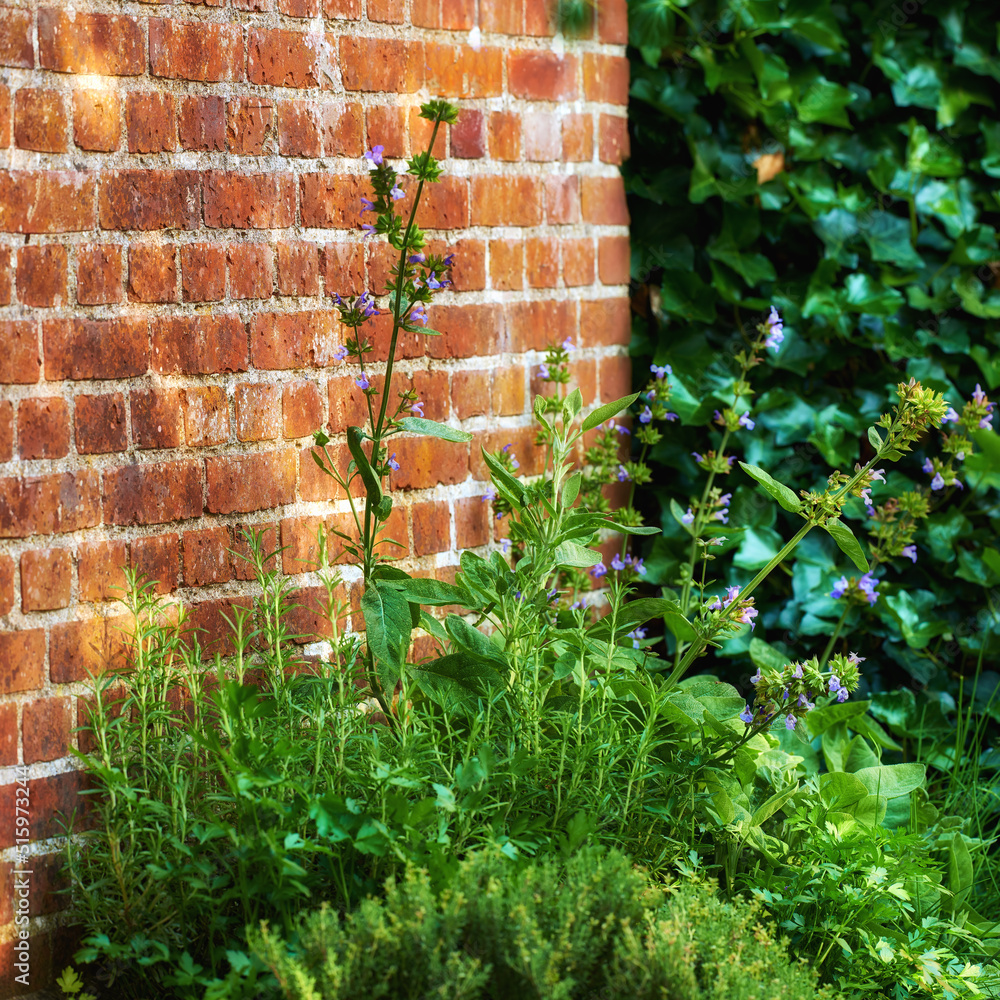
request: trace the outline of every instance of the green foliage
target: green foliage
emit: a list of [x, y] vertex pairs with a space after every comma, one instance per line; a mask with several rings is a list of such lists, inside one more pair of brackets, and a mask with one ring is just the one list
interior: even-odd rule
[[830, 990], [816, 990], [813, 975], [803, 966], [790, 963], [783, 945], [762, 922], [758, 904], [719, 902], [708, 885], [682, 884], [668, 893], [652, 887], [620, 854], [578, 853], [565, 863], [552, 860], [516, 865], [502, 855], [485, 853], [467, 858], [443, 890], [436, 893], [425, 873], [409, 870], [401, 883], [387, 883], [384, 898], [367, 901], [343, 920], [327, 909], [304, 918], [291, 947], [267, 927], [253, 935], [253, 946], [272, 969], [288, 1000], [336, 1000], [364, 993], [375, 998], [440, 997], [572, 1000], [598, 996], [649, 998], [668, 996], [677, 1000], [752, 1000], [764, 991], [791, 1000], [832, 997]]

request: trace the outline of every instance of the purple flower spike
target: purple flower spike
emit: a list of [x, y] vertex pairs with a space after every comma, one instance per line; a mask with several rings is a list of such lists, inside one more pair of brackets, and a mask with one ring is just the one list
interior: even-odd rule
[[841, 687], [837, 694], [837, 699], [838, 703], [842, 703], [846, 701], [849, 697], [849, 693], [847, 689], [843, 687]]
[[830, 594], [830, 597], [837, 599], [842, 599], [849, 586], [848, 580], [846, 576], [842, 576], [835, 584], [833, 589]]
[[759, 667], [755, 674], [750, 677], [750, 683], [754, 685], [758, 684], [762, 678], [762, 676]]
[[639, 418], [641, 423], [648, 424], [652, 421], [652, 412], [649, 406], [647, 404], [642, 411]]
[[858, 587], [866, 597], [870, 606], [874, 606], [878, 599], [878, 595], [876, 591], [879, 581], [870, 573], [865, 573], [858, 582]]
[[421, 253], [416, 253], [418, 254], [413, 254], [408, 257], [408, 263], [413, 264], [421, 263], [425, 262], [426, 258], [425, 254]]
[[772, 305], [768, 316], [765, 321], [765, 325], [767, 330], [767, 336], [765, 342], [765, 347], [776, 350], [784, 340], [783, 327], [783, 322], [774, 306]]
[[788, 714], [785, 721], [786, 729], [789, 730], [794, 730], [796, 726], [796, 717], [792, 714]]
[[616, 553], [612, 560], [611, 567], [618, 573], [626, 568], [626, 564], [622, 560], [618, 554]]
[[667, 375], [672, 374], [672, 368], [670, 365], [658, 366], [654, 364], [650, 366], [650, 371], [655, 375], [658, 380], [662, 380]]
[[935, 491], [943, 489], [945, 485], [945, 481], [940, 473], [936, 473], [931, 482], [931, 488]]
[[593, 577], [598, 579], [606, 576], [608, 570], [603, 562], [600, 562], [591, 569], [590, 573]]
[[751, 725], [753, 721], [753, 715], [749, 705], [747, 704], [744, 710], [739, 717], [747, 725]]
[[397, 472], [400, 468], [400, 464], [395, 460], [396, 453], [392, 453], [392, 454], [389, 458], [387, 463], [390, 469]]
[[831, 674], [828, 687], [829, 693], [834, 693], [840, 690], [842, 686], [839, 678], [835, 674]]
[[364, 157], [366, 159], [374, 165], [382, 165], [383, 161], [384, 145], [376, 145], [369, 151], [365, 152]]
[[911, 544], [903, 548], [901, 552], [902, 555], [910, 559], [913, 563], [917, 563], [917, 551], [916, 546]]
[[796, 667], [792, 674], [793, 678], [802, 679], [803, 675], [803, 669], [800, 663]]
[[945, 414], [942, 418], [941, 423], [957, 422], [960, 418], [958, 413], [953, 407], [949, 407]]
[[617, 476], [619, 482], [623, 482], [630, 481], [631, 477], [624, 465], [619, 464]]

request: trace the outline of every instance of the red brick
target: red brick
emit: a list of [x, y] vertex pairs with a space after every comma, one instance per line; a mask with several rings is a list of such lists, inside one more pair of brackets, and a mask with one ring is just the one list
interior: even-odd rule
[[442, 331], [442, 336], [432, 338], [428, 344], [428, 355], [437, 358], [463, 358], [496, 354], [500, 350], [503, 328], [502, 307], [494, 304], [484, 305], [434, 305], [431, 320], [431, 327]]
[[584, 53], [583, 60], [584, 96], [589, 101], [616, 104], [624, 106], [628, 104], [629, 78], [629, 60], [624, 56], [613, 56], [594, 53]]
[[179, 536], [175, 533], [165, 535], [141, 537], [134, 540], [130, 546], [130, 563], [138, 575], [155, 583], [154, 592], [163, 595], [170, 594], [176, 589], [180, 571], [179, 552]]
[[357, 295], [365, 290], [363, 249], [355, 242], [324, 244], [322, 263], [326, 293], [331, 296], [336, 293], [343, 296]]
[[0, 305], [9, 305], [12, 297], [12, 263], [14, 259], [15, 248], [0, 248]]
[[[69, 887], [64, 866], [64, 854], [58, 854], [36, 855], [32, 860], [33, 875], [29, 914], [33, 917], [66, 909], [70, 903], [61, 891]], [[71, 701], [67, 698], [66, 703], [67, 712], [71, 712]], [[53, 968], [61, 968], [58, 959], [53, 962]]]
[[18, 408], [18, 437], [20, 458], [25, 459], [61, 458], [69, 453], [69, 427], [68, 406], [61, 397], [22, 398]]
[[376, 145], [382, 145], [384, 156], [394, 158], [402, 158], [409, 155], [407, 121], [407, 109], [402, 107], [386, 106], [373, 106], [368, 108], [366, 116], [367, 147], [372, 148]]
[[323, 68], [323, 61], [316, 36], [288, 30], [250, 28], [248, 34], [248, 78], [251, 83], [282, 87], [315, 87], [331, 90], [330, 78]]
[[0, 353], [0, 384], [30, 384], [38, 382], [41, 375], [41, 358], [38, 346], [38, 325], [32, 321], [0, 321], [0, 343], [4, 344], [5, 350]]
[[628, 284], [630, 279], [630, 242], [628, 236], [616, 236], [614, 237], [601, 237], [599, 241], [598, 258], [600, 279], [603, 284], [610, 285]]
[[274, 281], [272, 249], [268, 245], [249, 243], [230, 245], [227, 251], [230, 283], [230, 294], [233, 299], [262, 299], [271, 298]]
[[412, 374], [412, 387], [417, 393], [425, 408], [424, 413], [427, 418], [445, 422], [450, 416], [449, 380], [447, 371], [436, 371], [417, 371]]
[[398, 263], [399, 253], [386, 242], [373, 242], [368, 248], [367, 272], [369, 289], [380, 294], [392, 286], [392, 268]]
[[555, 34], [555, 28], [552, 15], [553, 8], [549, 0], [525, 0], [525, 34], [537, 36], [550, 36]]
[[274, 103], [264, 98], [244, 96], [230, 99], [227, 104], [227, 147], [230, 152], [243, 155], [259, 155], [274, 152]]
[[360, 200], [362, 196], [372, 196], [368, 178], [350, 175], [318, 174], [301, 174], [300, 179], [300, 198], [302, 225], [309, 228], [335, 228], [356, 229], [359, 223], [359, 214], [362, 208]]
[[[308, 501], [330, 501], [344, 499], [346, 495], [333, 478], [322, 471], [316, 464], [312, 454], [314, 448], [310, 446], [299, 451], [299, 488], [301, 499]], [[351, 459], [346, 445], [338, 446], [327, 445], [327, 449], [339, 469], [344, 472]], [[353, 492], [358, 493], [357, 489]]]
[[25, 246], [18, 249], [16, 281], [18, 299], [22, 305], [45, 308], [64, 306], [67, 300], [67, 252], [64, 246], [50, 244], [43, 246]]
[[491, 287], [497, 290], [522, 290], [524, 285], [524, 243], [520, 240], [491, 240], [490, 245], [490, 279]]
[[185, 586], [201, 586], [228, 582], [232, 575], [229, 552], [231, 541], [228, 529], [222, 525], [203, 530], [185, 532], [183, 538], [183, 576]]
[[[428, 149], [434, 130], [434, 124], [420, 115], [420, 108], [411, 106], [408, 111], [408, 128], [410, 149], [415, 153]], [[446, 124], [441, 124], [438, 129], [432, 152], [435, 157], [442, 159], [447, 158], [447, 142], [450, 126]]]
[[627, 117], [601, 114], [599, 121], [599, 154], [602, 162], [619, 165], [630, 156], [630, 146]]
[[440, 27], [446, 30], [464, 31], [469, 30], [476, 26], [477, 18], [477, 0], [442, 0], [442, 10]]
[[44, 89], [21, 88], [14, 94], [14, 143], [18, 148], [46, 152], [65, 152], [67, 148], [68, 115], [64, 96], [60, 91]]
[[[629, 298], [604, 299], [581, 303], [580, 339], [579, 346], [584, 347], [604, 345], [628, 345], [630, 341], [631, 315]], [[617, 397], [604, 397], [608, 399]]]
[[405, 5], [404, 0], [368, 0], [367, 14], [370, 21], [376, 22], [402, 24], [405, 19]]
[[226, 252], [223, 247], [206, 244], [190, 244], [181, 246], [180, 253], [183, 297], [185, 301], [204, 302], [213, 302], [222, 300], [225, 296], [226, 272]]
[[287, 575], [292, 575], [315, 571], [320, 568], [318, 534], [325, 521], [321, 516], [285, 518], [281, 522], [281, 540], [284, 550], [282, 554], [282, 570]]
[[338, 325], [333, 312], [301, 312], [297, 313], [256, 313], [251, 321], [250, 336], [252, 358], [254, 366], [261, 369], [278, 370], [307, 367], [326, 367], [334, 362], [333, 354], [339, 346]]
[[33, 68], [34, 64], [32, 37], [32, 15], [30, 10], [10, 7], [0, 7], [0, 65], [21, 68]]
[[107, 619], [97, 617], [87, 620], [53, 624], [51, 628], [50, 655], [50, 672], [52, 683], [68, 683], [84, 680], [110, 668], [114, 661], [111, 640], [116, 637], [109, 636]]
[[469, 445], [462, 443], [444, 442], [428, 437], [397, 437], [392, 443], [401, 467], [399, 471], [393, 473], [393, 483], [398, 489], [427, 488], [440, 484], [453, 484], [464, 481], [467, 477], [469, 466]]
[[[25, 764], [56, 760], [67, 755], [70, 741], [72, 699], [68, 698], [48, 698], [26, 702], [23, 708], [23, 760]], [[36, 884], [36, 892], [41, 888]]]
[[128, 563], [128, 552], [126, 542], [119, 540], [81, 543], [78, 550], [79, 597], [80, 602], [97, 603], [121, 599], [124, 591], [126, 580], [123, 567]]
[[576, 337], [576, 302], [542, 300], [529, 302], [508, 303], [506, 319], [508, 339], [508, 350], [514, 353], [521, 353], [528, 350], [544, 350], [553, 342], [561, 343], [567, 336]]
[[[13, 460], [13, 429], [14, 425], [13, 404], [12, 400], [0, 400], [0, 462], [7, 462]], [[2, 598], [0, 598], [0, 606], [2, 606]], [[6, 613], [0, 610], [0, 614]]]
[[173, 95], [169, 93], [143, 92], [129, 92], [126, 97], [126, 122], [129, 152], [137, 153], [151, 153], [175, 151], [178, 147], [176, 119]]
[[540, 180], [530, 177], [493, 176], [473, 177], [471, 183], [471, 224], [490, 226], [533, 226], [542, 222], [542, 192]]
[[261, 383], [237, 385], [235, 392], [236, 434], [239, 441], [274, 440], [280, 436], [282, 427], [282, 391], [280, 386], [272, 384]]
[[129, 271], [128, 296], [131, 301], [165, 303], [178, 301], [176, 258], [176, 247], [172, 244], [138, 244], [129, 247]]
[[[555, 175], [545, 178], [545, 207], [546, 221], [551, 224], [575, 224], [581, 220], [581, 205], [579, 179], [576, 175]], [[585, 180], [605, 180], [602, 178], [585, 178]]]
[[479, 496], [457, 500], [455, 504], [456, 546], [458, 551], [481, 546], [488, 543], [491, 529], [491, 520], [489, 506]]
[[224, 386], [208, 386], [183, 390], [185, 436], [188, 446], [205, 446], [219, 444], [229, 440], [230, 434], [228, 398]]
[[8, 695], [14, 692], [36, 690], [42, 686], [44, 674], [45, 644], [45, 629], [22, 629], [14, 632], [0, 632], [0, 694]]
[[[10, 766], [18, 763], [18, 733], [17, 704], [8, 703], [0, 707], [0, 766]], [[0, 911], [0, 916], [7, 924], [14, 919], [9, 898]]]
[[560, 159], [562, 147], [559, 118], [554, 114], [547, 112], [533, 112], [525, 115], [523, 121], [525, 149], [525, 159], [534, 162], [556, 161]]
[[196, 315], [156, 318], [152, 321], [153, 366], [156, 371], [166, 374], [215, 374], [244, 371], [248, 368], [248, 346], [246, 330], [243, 320], [235, 314], [214, 313], [210, 315]]
[[594, 121], [592, 115], [584, 113], [572, 113], [562, 118], [562, 159], [567, 162], [590, 162], [593, 158], [593, 141]]
[[199, 175], [196, 171], [124, 170], [105, 173], [101, 177], [98, 197], [101, 228], [119, 230], [197, 229], [200, 225]]
[[[424, 187], [416, 219], [418, 225], [427, 229], [444, 230], [468, 227], [469, 221], [469, 192], [467, 178], [445, 176], [437, 183]], [[408, 196], [413, 187], [409, 183], [406, 187]]]
[[157, 449], [178, 447], [184, 443], [181, 389], [158, 387], [145, 390], [133, 390], [130, 400], [132, 433], [135, 446], [140, 449]]
[[457, 158], [468, 159], [475, 159], [482, 158], [486, 151], [486, 121], [484, 113], [480, 110], [464, 109], [459, 112], [457, 121], [451, 128], [451, 155]]
[[296, 478], [296, 454], [293, 448], [277, 452], [207, 458], [205, 462], [208, 488], [208, 510], [213, 513], [246, 512], [276, 507], [294, 502]]
[[314, 296], [319, 294], [319, 249], [317, 245], [306, 242], [278, 242], [277, 247], [278, 294], [292, 296]]
[[314, 18], [320, 15], [322, 8], [321, 0], [278, 0], [278, 7], [279, 11], [291, 17], [306, 18]]
[[598, 35], [601, 42], [616, 44], [627, 44], [628, 37], [627, 0], [603, 0], [598, 9]]
[[600, 396], [602, 400], [609, 401], [623, 397], [631, 391], [631, 367], [627, 357], [607, 357], [601, 359], [599, 368]]
[[145, 70], [145, 59], [142, 32], [138, 21], [132, 17], [92, 13], [60, 11], [54, 8], [42, 8], [38, 13], [39, 63], [41, 67], [67, 73], [82, 73], [106, 76], [140, 76]]
[[150, 524], [165, 523], [200, 516], [203, 511], [203, 489], [200, 463], [192, 460], [135, 465], [105, 471], [103, 477], [105, 504], [105, 521], [109, 524]]
[[359, 102], [348, 102], [342, 105], [334, 104], [322, 104], [319, 113], [319, 124], [324, 156], [360, 156], [364, 146], [363, 107]]
[[71, 550], [63, 548], [52, 548], [41, 550], [33, 550], [22, 553], [20, 561], [21, 593], [21, 606], [23, 611], [42, 611], [63, 608], [69, 605], [71, 598], [73, 564]]
[[322, 145], [320, 137], [318, 107], [311, 103], [303, 101], [280, 101], [277, 105], [277, 113], [278, 149], [283, 156], [296, 156], [316, 158], [322, 154]]
[[592, 284], [594, 280], [595, 262], [595, 256], [593, 240], [589, 238], [563, 240], [562, 245], [563, 267], [563, 279], [566, 286], [571, 287], [577, 287]]
[[55, 171], [11, 171], [0, 172], [0, 232], [40, 233], [84, 231], [93, 229], [95, 224], [94, 199], [95, 178], [93, 172]]
[[305, 380], [296, 380], [285, 385], [283, 392], [283, 429], [285, 438], [298, 438], [310, 435], [322, 426], [322, 399], [318, 386], [313, 382]]
[[208, 151], [223, 151], [225, 147], [225, 106], [223, 97], [208, 96], [204, 97], [181, 97], [178, 123], [180, 144], [185, 150]]
[[277, 550], [279, 545], [277, 524], [271, 522], [259, 522], [251, 524], [237, 524], [233, 526], [233, 549], [232, 556], [233, 574], [236, 579], [243, 580], [255, 579], [253, 565], [246, 560], [250, 555], [250, 549], [246, 539], [247, 532], [260, 537], [262, 552], [271, 557], [264, 560], [264, 569], [269, 570], [278, 566]]
[[344, 88], [349, 91], [381, 91], [395, 94], [414, 93], [422, 86], [425, 59], [423, 43], [393, 39], [365, 38], [342, 34], [339, 40], [340, 48], [340, 63]]
[[519, 365], [496, 370], [493, 375], [492, 394], [492, 410], [495, 415], [502, 416], [518, 415], [524, 413], [526, 400], [524, 371]]
[[546, 238], [528, 239], [525, 243], [525, 252], [528, 283], [529, 287], [540, 288], [551, 288], [557, 285], [559, 268], [558, 249], [558, 240]]
[[436, 240], [428, 241], [428, 251], [443, 256], [453, 253], [455, 260], [450, 270], [450, 278], [456, 291], [481, 290], [485, 288], [485, 254], [486, 244], [483, 240], [465, 239], [446, 245], [444, 241]]
[[92, 469], [81, 469], [74, 473], [68, 472], [35, 477], [19, 477], [0, 479], [0, 537], [24, 538], [37, 534], [65, 533], [97, 525], [101, 520], [101, 486], [99, 473]]
[[450, 511], [447, 503], [443, 502], [414, 503], [411, 508], [413, 528], [413, 540], [414, 554], [420, 556], [438, 552], [447, 551], [450, 547]]
[[219, 24], [203, 21], [184, 23], [171, 19], [149, 18], [149, 57], [152, 76], [211, 82], [236, 82], [243, 79], [243, 49], [242, 30], [239, 24]]
[[209, 171], [204, 174], [203, 192], [205, 225], [210, 228], [288, 228], [295, 222], [295, 195], [292, 175], [280, 173], [247, 173]]
[[530, 99], [554, 101], [573, 100], [580, 96], [577, 82], [578, 60], [572, 55], [561, 56], [547, 49], [513, 50], [508, 56], [508, 89], [513, 96]]
[[77, 252], [77, 302], [84, 305], [115, 303], [123, 301], [121, 256], [120, 247], [113, 245], [80, 246]]
[[484, 32], [493, 32], [514, 35], [522, 34], [524, 29], [523, 3], [519, 0], [480, 0], [480, 7], [481, 27]]
[[329, 378], [328, 384], [329, 416], [326, 429], [332, 434], [339, 434], [345, 432], [349, 426], [363, 426], [368, 418], [368, 411], [365, 395], [351, 376], [337, 376]]
[[242, 597], [205, 601], [191, 606], [189, 610], [188, 624], [193, 632], [197, 632], [204, 658], [209, 658], [218, 653], [223, 656], [230, 656], [234, 651], [232, 631], [228, 621], [235, 621], [234, 607], [242, 607], [247, 609], [251, 608], [251, 599]]
[[[74, 832], [80, 832], [89, 821], [89, 797], [78, 798], [80, 790], [89, 785], [89, 779], [81, 772], [72, 770], [49, 777], [32, 778], [31, 783], [31, 805], [28, 835], [30, 840], [38, 841], [64, 835], [67, 816], [76, 811], [77, 823]], [[67, 961], [71, 961], [74, 948], [73, 937], [63, 932], [42, 932], [30, 936], [29, 941], [32, 968], [54, 969], [63, 967]], [[0, 786], [1, 811], [4, 816], [14, 817], [14, 785]], [[13, 846], [13, 821], [5, 825], [0, 840], [4, 847]]]
[[489, 120], [489, 147], [490, 157], [495, 160], [517, 162], [521, 156], [521, 116], [514, 112], [499, 111], [490, 113]]
[[438, 44], [426, 46], [426, 86], [432, 95], [448, 97], [454, 99], [470, 99], [500, 96], [503, 92], [503, 50], [498, 47], [484, 47], [475, 49], [468, 45], [452, 46]]
[[581, 197], [583, 220], [588, 223], [600, 225], [628, 225], [630, 220], [625, 195], [623, 179], [620, 175], [615, 177], [583, 177]]
[[439, 28], [441, 24], [441, 0], [412, 0], [411, 15], [411, 22], [414, 26], [432, 28]]

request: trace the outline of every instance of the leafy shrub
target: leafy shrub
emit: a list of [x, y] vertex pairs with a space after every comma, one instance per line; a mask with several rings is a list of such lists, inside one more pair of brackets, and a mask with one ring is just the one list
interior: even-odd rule
[[292, 948], [268, 927], [252, 937], [254, 947], [274, 972], [288, 1000], [336, 1000], [364, 993], [375, 998], [460, 997], [511, 1000], [631, 997], [638, 999], [668, 997], [672, 1000], [749, 1000], [763, 994], [793, 1000], [833, 997], [828, 989], [817, 990], [808, 968], [790, 963], [784, 947], [761, 922], [758, 903], [720, 903], [709, 885], [681, 885], [669, 895], [650, 887], [621, 854], [590, 851], [579, 852], [566, 865], [550, 860], [517, 866], [501, 855], [484, 853], [467, 858], [447, 885], [436, 894], [425, 874], [411, 869], [401, 883], [388, 883], [384, 899], [369, 900], [343, 920], [327, 909], [304, 918]]

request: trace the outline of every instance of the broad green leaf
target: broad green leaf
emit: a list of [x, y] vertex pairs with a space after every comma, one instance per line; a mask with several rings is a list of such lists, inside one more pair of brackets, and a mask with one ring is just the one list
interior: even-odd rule
[[581, 426], [583, 431], [591, 430], [630, 406], [639, 396], [638, 392], [598, 407], [585, 418]]
[[582, 482], [582, 472], [577, 471], [568, 477], [563, 487], [562, 496], [562, 503], [564, 507], [572, 507], [579, 495]]
[[845, 281], [846, 297], [845, 301], [848, 309], [855, 312], [886, 316], [894, 314], [904, 303], [903, 295], [895, 289], [886, 287], [867, 274], [856, 273], [848, 276]]
[[504, 670], [508, 669], [507, 660], [500, 648], [496, 645], [484, 634], [457, 615], [448, 615], [445, 620], [445, 628], [454, 643], [466, 650]]
[[750, 639], [749, 652], [752, 663], [759, 668], [782, 670], [790, 661], [789, 657], [773, 647], [763, 640], [756, 637]]
[[449, 637], [442, 623], [427, 612], [421, 611], [419, 619], [419, 627], [443, 644], [447, 642]]
[[948, 888], [953, 895], [947, 902], [947, 908], [957, 913], [963, 909], [974, 885], [974, 871], [972, 858], [964, 838], [959, 834], [954, 834], [948, 846]]
[[751, 823], [755, 826], [759, 826], [765, 822], [786, 804], [791, 797], [798, 789], [798, 785], [794, 784], [783, 790], [774, 794], [755, 810], [751, 818]]
[[915, 251], [910, 241], [910, 224], [908, 219], [882, 211], [873, 211], [866, 219], [867, 224], [861, 230], [861, 235], [869, 247], [873, 261], [893, 262], [900, 267], [921, 267], [923, 263], [922, 258]]
[[876, 767], [869, 767], [855, 772], [854, 776], [864, 784], [869, 793], [887, 798], [892, 798], [908, 794], [917, 788], [923, 787], [926, 779], [926, 765], [918, 763], [903, 763], [891, 765], [883, 765]]
[[564, 541], [557, 545], [554, 555], [554, 561], [556, 565], [574, 568], [587, 568], [597, 565], [601, 560], [601, 553], [571, 541]]
[[907, 149], [906, 169], [914, 173], [938, 178], [945, 177], [958, 177], [962, 175], [964, 167], [961, 157], [944, 136], [929, 131], [925, 126], [914, 124], [911, 129]]
[[830, 518], [823, 526], [828, 533], [833, 537], [839, 547], [854, 563], [863, 572], [868, 573], [869, 566], [861, 547], [850, 528], [837, 518]]
[[759, 467], [740, 462], [740, 467], [752, 478], [785, 509], [791, 512], [798, 512], [803, 505], [790, 488], [772, 478], [769, 474]]
[[806, 88], [796, 103], [801, 122], [817, 122], [850, 129], [850, 121], [845, 110], [855, 99], [855, 95], [847, 88], [821, 77]]
[[367, 642], [376, 659], [384, 693], [390, 697], [397, 684], [409, 645], [412, 625], [410, 605], [402, 595], [388, 587], [382, 588], [375, 582], [367, 587], [361, 601], [361, 606], [365, 619]]
[[465, 431], [428, 419], [420, 417], [402, 417], [399, 422], [404, 431], [411, 433], [438, 438], [442, 440], [454, 442], [467, 442], [472, 440], [473, 435]]
[[372, 508], [377, 507], [382, 498], [381, 485], [362, 447], [363, 433], [361, 428], [353, 426], [348, 428], [347, 439], [350, 452], [356, 464], [365, 487], [368, 501]]
[[845, 810], [859, 802], [869, 794], [868, 788], [857, 776], [841, 771], [833, 771], [820, 776], [820, 791], [822, 799], [829, 807], [839, 810]]
[[462, 588], [442, 581], [412, 578], [404, 581], [396, 580], [388, 582], [387, 586], [397, 591], [409, 601], [427, 606], [466, 605], [470, 595]]

